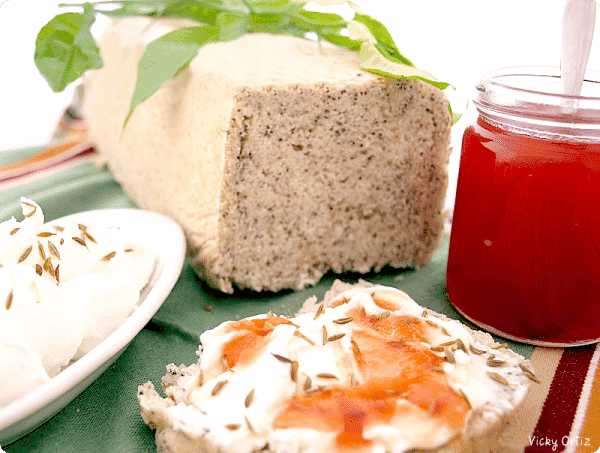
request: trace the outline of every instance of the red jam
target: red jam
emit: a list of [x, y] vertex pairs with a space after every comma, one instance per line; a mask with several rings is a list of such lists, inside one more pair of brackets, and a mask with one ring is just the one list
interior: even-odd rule
[[[546, 134], [546, 126], [527, 126], [524, 130], [503, 125], [501, 120], [489, 121], [486, 109], [482, 107], [478, 121], [464, 133], [447, 273], [447, 290], [451, 301], [458, 310], [478, 324], [506, 336], [538, 344], [575, 344], [589, 342], [600, 338], [600, 137], [595, 140], [572, 137], [568, 124], [562, 131]], [[563, 124], [569, 121], [556, 114], [545, 119], [546, 124]]]
[[[365, 428], [376, 423], [389, 423], [395, 416], [419, 412], [438, 419], [451, 428], [458, 430], [463, 426], [469, 405], [466, 399], [449, 388], [446, 382], [446, 376], [438, 371], [444, 360], [424, 346], [420, 345], [426, 329], [423, 322], [412, 316], [389, 316], [383, 319], [374, 319], [366, 315], [363, 308], [347, 314], [364, 329], [352, 333], [356, 345], [354, 352], [363, 379], [359, 385], [352, 387], [334, 385], [328, 389], [295, 395], [278, 415], [274, 423], [277, 428], [308, 428], [337, 433], [336, 440], [338, 445], [350, 448], [365, 447], [371, 443], [363, 435]], [[413, 405], [398, 405], [398, 399], [404, 399]], [[411, 426], [400, 426], [399, 429], [411, 429]]]
[[262, 349], [268, 344], [269, 340], [268, 336], [275, 326], [282, 324], [295, 325], [290, 321], [281, 317], [274, 317], [266, 319], [260, 319], [244, 320], [232, 322], [227, 325], [227, 332], [232, 332], [236, 331], [240, 334], [223, 345], [222, 354], [228, 366], [232, 368], [236, 365], [243, 365], [251, 363], [259, 354]]

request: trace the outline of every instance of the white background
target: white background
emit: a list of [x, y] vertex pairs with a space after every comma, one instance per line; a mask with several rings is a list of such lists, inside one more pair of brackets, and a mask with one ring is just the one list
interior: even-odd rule
[[[386, 24], [401, 51], [417, 66], [454, 85], [456, 90], [449, 93], [455, 110], [464, 111], [472, 86], [483, 72], [505, 66], [530, 65], [559, 66], [562, 11], [566, 0], [356, 0], [366, 11]], [[68, 10], [58, 7], [59, 0], [0, 0], [0, 151], [46, 143], [72, 95], [71, 86], [64, 93], [53, 93], [38, 73], [33, 61], [34, 47], [37, 31], [54, 15]], [[451, 160], [451, 174], [454, 181], [462, 133], [474, 114], [472, 106], [468, 107], [467, 114], [453, 129], [453, 156]], [[600, 70], [600, 45], [598, 36], [593, 46], [588, 67]]]

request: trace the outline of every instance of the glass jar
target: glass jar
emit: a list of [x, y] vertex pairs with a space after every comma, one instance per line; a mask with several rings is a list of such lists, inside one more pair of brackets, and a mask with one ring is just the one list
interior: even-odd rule
[[460, 313], [484, 329], [508, 338], [533, 344], [551, 346], [570, 346], [600, 341], [600, 74], [588, 70], [581, 97], [560, 95], [560, 73], [558, 68], [504, 68], [485, 75], [477, 85], [473, 102], [478, 112], [477, 121], [466, 129], [463, 139], [447, 271], [447, 290], [450, 300]]

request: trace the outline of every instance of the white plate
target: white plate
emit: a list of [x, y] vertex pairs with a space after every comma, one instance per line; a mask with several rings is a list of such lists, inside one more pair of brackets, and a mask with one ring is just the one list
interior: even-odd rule
[[184, 262], [186, 246], [185, 238], [181, 227], [172, 220], [158, 214], [136, 209], [111, 209], [84, 212], [64, 217], [48, 223], [53, 224], [61, 224], [73, 222], [85, 224], [90, 227], [99, 228], [119, 227], [129, 237], [155, 252], [156, 258], [155, 267], [149, 283], [142, 292], [137, 308], [123, 324], [101, 343], [81, 358], [73, 363], [48, 382], [16, 401], [0, 409], [0, 445], [5, 445], [18, 439], [46, 421], [62, 409], [86, 388], [109, 366], [115, 361], [133, 339], [144, 327], [166, 299], [180, 275]]

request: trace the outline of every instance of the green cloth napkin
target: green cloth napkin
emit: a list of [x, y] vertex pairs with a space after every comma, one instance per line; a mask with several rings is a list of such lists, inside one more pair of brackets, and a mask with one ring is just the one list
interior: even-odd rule
[[[294, 314], [306, 299], [314, 294], [321, 299], [336, 277], [352, 283], [362, 277], [369, 281], [403, 289], [421, 305], [464, 322], [450, 304], [446, 294], [445, 282], [448, 242], [446, 238], [430, 263], [420, 271], [385, 269], [381, 272], [364, 275], [346, 274], [339, 276], [328, 274], [318, 285], [299, 292], [259, 293], [248, 291], [238, 291], [232, 295], [226, 295], [210, 288], [197, 278], [189, 263], [185, 264], [180, 277], [168, 298], [148, 325], [141, 331], [118, 359], [89, 387], [53, 418], [21, 439], [3, 448], [7, 453], [54, 452], [100, 453], [105, 452], [155, 452], [156, 448], [152, 431], [142, 422], [136, 396], [137, 386], [149, 380], [153, 381], [158, 389], [167, 364], [171, 363], [188, 365], [196, 361], [200, 334], [226, 320], [238, 319], [270, 311], [283, 315]], [[78, 212], [96, 209], [135, 207], [106, 169], [98, 169], [89, 163], [83, 163], [39, 180], [0, 192], [0, 222], [12, 216], [22, 219], [19, 202], [21, 195], [33, 199], [42, 207], [47, 220]], [[0, 166], [37, 150], [33, 149], [0, 153]], [[512, 349], [529, 358], [534, 347], [510, 342]]]

